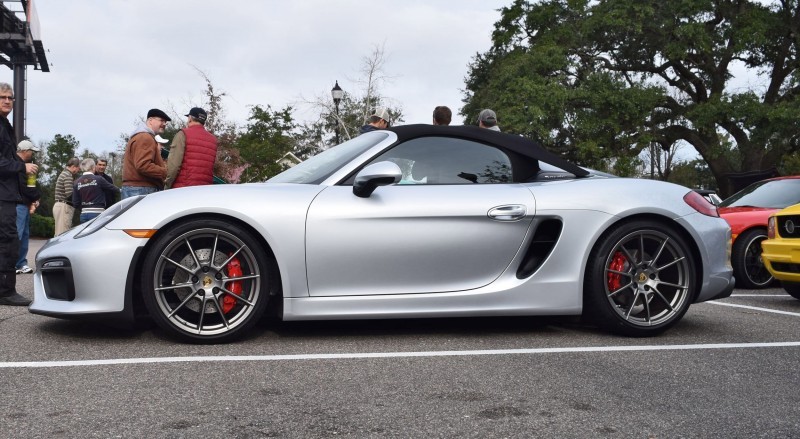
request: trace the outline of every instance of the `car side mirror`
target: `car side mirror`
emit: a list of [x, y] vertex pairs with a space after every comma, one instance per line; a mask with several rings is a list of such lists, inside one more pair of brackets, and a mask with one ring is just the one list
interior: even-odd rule
[[402, 172], [399, 166], [395, 163], [388, 161], [383, 161], [368, 165], [364, 168], [356, 175], [353, 186], [353, 193], [357, 196], [363, 198], [368, 198], [378, 186], [384, 186], [394, 184], [400, 181], [402, 177]]

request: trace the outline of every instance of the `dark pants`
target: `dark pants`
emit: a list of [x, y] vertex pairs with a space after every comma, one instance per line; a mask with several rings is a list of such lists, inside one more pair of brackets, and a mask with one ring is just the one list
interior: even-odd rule
[[15, 287], [16, 283], [15, 264], [19, 255], [19, 240], [16, 227], [16, 215], [17, 217], [16, 202], [0, 201], [0, 297], [6, 297], [16, 292]]

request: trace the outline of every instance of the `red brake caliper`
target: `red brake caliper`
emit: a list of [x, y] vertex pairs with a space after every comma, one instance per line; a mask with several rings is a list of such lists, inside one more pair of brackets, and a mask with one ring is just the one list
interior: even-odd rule
[[[614, 255], [608, 269], [621, 272], [624, 272], [625, 270], [626, 259], [622, 252], [617, 251]], [[609, 272], [607, 275], [607, 284], [609, 292], [617, 291], [621, 286], [622, 282], [622, 275], [615, 273]]]
[[[226, 266], [228, 277], [237, 277], [242, 276], [243, 273], [238, 258], [234, 257]], [[237, 300], [230, 295], [226, 294], [223, 298], [222, 303], [222, 310], [225, 315], [232, 310], [236, 304]], [[226, 282], [226, 288], [233, 293], [239, 296], [242, 294], [242, 280], [237, 280], [235, 281]]]

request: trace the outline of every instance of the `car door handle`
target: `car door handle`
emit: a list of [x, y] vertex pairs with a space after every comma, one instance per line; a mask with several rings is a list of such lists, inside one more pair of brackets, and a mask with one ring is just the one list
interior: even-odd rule
[[506, 205], [502, 206], [498, 206], [493, 208], [488, 211], [488, 217], [500, 221], [515, 221], [525, 217], [527, 209], [525, 205]]

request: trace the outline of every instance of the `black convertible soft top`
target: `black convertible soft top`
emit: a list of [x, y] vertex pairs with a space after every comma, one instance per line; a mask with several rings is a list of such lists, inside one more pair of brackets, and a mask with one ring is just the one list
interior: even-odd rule
[[434, 136], [443, 136], [461, 138], [488, 144], [537, 160], [543, 161], [579, 177], [585, 177], [589, 175], [588, 171], [547, 150], [539, 143], [521, 136], [504, 133], [475, 126], [442, 126], [423, 124], [414, 124], [388, 128], [387, 130], [396, 133], [399, 142], [421, 137]]

